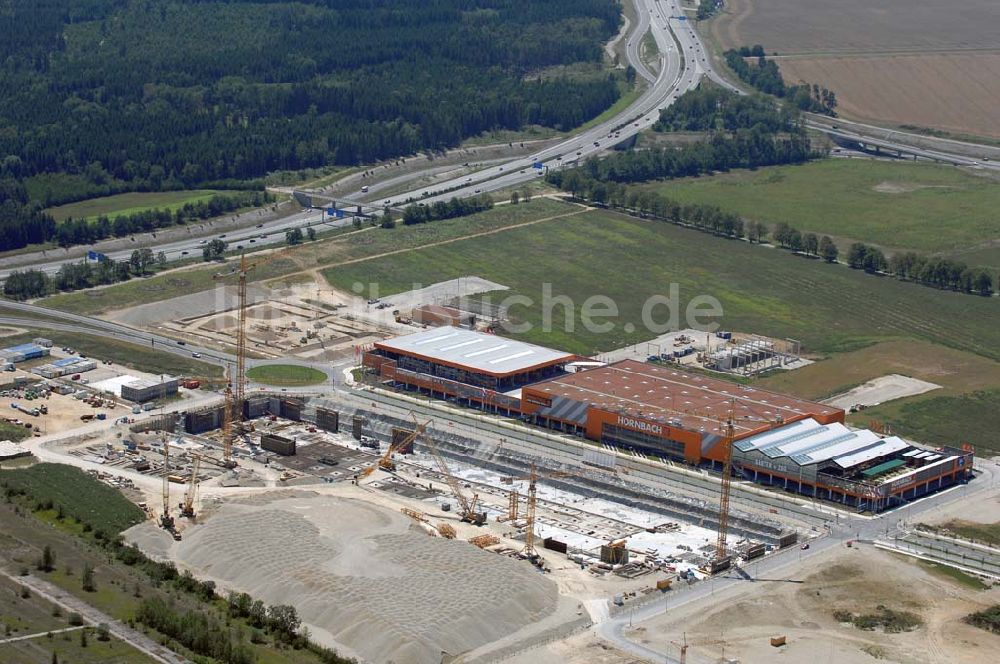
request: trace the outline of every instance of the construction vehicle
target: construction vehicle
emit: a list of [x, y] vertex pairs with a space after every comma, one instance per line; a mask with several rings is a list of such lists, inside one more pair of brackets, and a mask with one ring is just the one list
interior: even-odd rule
[[406, 436], [398, 440], [394, 443], [390, 443], [384, 454], [380, 457], [377, 463], [366, 468], [359, 473], [359, 479], [365, 478], [371, 475], [377, 469], [381, 469], [389, 472], [393, 472], [397, 469], [392, 457], [395, 453], [410, 446], [423, 431], [429, 422], [421, 424], [414, 419], [414, 430]]
[[473, 494], [471, 498], [467, 497], [460, 483], [451, 473], [443, 456], [431, 437], [425, 433], [425, 426], [421, 431], [422, 438], [434, 457], [439, 470], [444, 477], [459, 504], [459, 515], [462, 521], [478, 526], [485, 525], [487, 518], [487, 514], [476, 510], [479, 503], [478, 494]]
[[196, 500], [199, 481], [199, 473], [200, 469], [201, 455], [192, 455], [192, 470], [184, 500], [180, 505], [180, 516], [193, 519], [195, 516], [194, 504]]

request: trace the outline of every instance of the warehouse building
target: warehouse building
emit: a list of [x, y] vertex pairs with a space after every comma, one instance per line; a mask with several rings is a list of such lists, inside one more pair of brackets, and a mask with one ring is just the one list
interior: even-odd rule
[[508, 414], [518, 414], [520, 405], [519, 389], [525, 385], [565, 374], [565, 366], [578, 358], [571, 354], [493, 335], [460, 328], [448, 327], [427, 330], [377, 343], [364, 355], [364, 365], [377, 373], [381, 379], [401, 388], [419, 391], [442, 398], [457, 398], [470, 405]]
[[807, 495], [876, 511], [952, 486], [972, 477], [973, 453], [971, 447], [957, 448], [948, 447], [932, 450], [922, 449], [894, 436], [883, 437], [869, 430], [852, 430], [840, 423], [822, 424], [811, 418], [736, 441], [733, 447], [733, 465], [747, 479]]
[[32, 372], [45, 378], [50, 379], [72, 374], [82, 373], [96, 369], [97, 365], [96, 361], [75, 356], [63, 358], [41, 366], [33, 368]]
[[558, 430], [582, 435], [606, 445], [692, 464], [723, 460], [722, 447], [717, 445], [725, 433], [725, 424], [732, 409], [734, 432], [737, 439], [805, 418], [813, 418], [823, 423], [843, 422], [844, 410], [700, 375], [686, 373], [669, 366], [625, 360], [610, 365], [576, 373], [528, 386], [522, 390], [522, 412], [537, 424]]
[[120, 394], [123, 399], [137, 403], [143, 403], [164, 397], [176, 394], [178, 390], [178, 380], [173, 377], [162, 377], [159, 381], [140, 379], [122, 385]]
[[30, 360], [48, 356], [50, 355], [50, 348], [45, 346], [33, 343], [28, 343], [2, 349], [0, 349], [0, 362], [14, 364]]
[[[843, 409], [685, 371], [672, 366], [625, 360], [609, 365], [591, 366], [578, 357], [529, 344], [456, 328], [430, 330], [376, 344], [364, 357], [365, 366], [374, 370], [385, 384], [513, 416], [536, 425], [590, 439], [603, 445], [667, 462], [678, 462], [719, 471], [724, 467], [727, 428], [733, 426], [733, 470], [748, 480], [853, 507], [878, 511], [969, 479], [973, 468], [972, 448], [921, 449], [899, 438], [846, 427]], [[589, 365], [576, 372], [568, 371], [579, 364]]]

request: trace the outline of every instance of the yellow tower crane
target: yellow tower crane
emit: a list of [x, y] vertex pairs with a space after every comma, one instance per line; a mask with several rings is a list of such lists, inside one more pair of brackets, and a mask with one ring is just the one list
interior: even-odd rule
[[444, 476], [446, 481], [459, 504], [459, 512], [461, 520], [478, 526], [486, 523], [486, 512], [476, 511], [479, 504], [478, 494], [473, 494], [471, 499], [465, 494], [460, 483], [451, 473], [444, 458], [433, 439], [422, 429], [421, 436], [434, 457], [440, 473]]
[[376, 463], [362, 470], [358, 475], [359, 479], [369, 477], [377, 468], [391, 472], [396, 470], [396, 465], [392, 458], [395, 453], [407, 447], [416, 440], [416, 438], [422, 434], [425, 428], [430, 422], [420, 423], [414, 419], [415, 429], [404, 437], [395, 442], [391, 442], [385, 452]]
[[237, 363], [235, 376], [230, 377], [230, 386], [227, 390], [227, 408], [230, 425], [230, 432], [224, 436], [224, 460], [231, 468], [231, 455], [225, 453], [227, 447], [231, 451], [233, 435], [242, 436], [246, 433], [243, 418], [246, 387], [246, 348], [247, 290], [248, 276], [250, 272], [286, 255], [294, 248], [290, 247], [285, 249], [264, 255], [248, 260], [245, 254], [240, 254], [239, 263], [228, 272], [213, 274], [213, 279], [220, 280], [237, 275], [237, 326], [235, 343]]
[[[539, 473], [536, 466], [532, 463], [529, 474], [520, 476], [511, 476], [502, 478], [501, 481], [506, 484], [511, 484], [515, 481], [522, 480], [528, 480], [529, 484], [527, 497], [525, 531], [525, 543], [522, 551], [525, 556], [534, 557], [537, 553], [534, 547], [535, 533], [535, 522], [537, 503], [537, 481], [539, 477], [548, 478], [557, 478], [578, 476], [580, 471], [547, 471]], [[517, 490], [512, 488], [508, 518], [512, 520], [517, 518]]]

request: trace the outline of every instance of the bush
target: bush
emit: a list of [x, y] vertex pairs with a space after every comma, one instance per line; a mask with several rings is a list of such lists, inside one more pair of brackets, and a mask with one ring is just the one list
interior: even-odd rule
[[996, 604], [982, 611], [970, 614], [964, 618], [965, 622], [981, 629], [983, 629], [1000, 635], [1000, 604]]
[[82, 626], [84, 623], [82, 616], [78, 612], [73, 612], [68, 615], [67, 620], [68, 624], [72, 626]]

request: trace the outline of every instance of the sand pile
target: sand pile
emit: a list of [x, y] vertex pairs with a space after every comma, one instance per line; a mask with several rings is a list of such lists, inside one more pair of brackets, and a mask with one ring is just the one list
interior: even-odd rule
[[555, 585], [534, 572], [527, 564], [480, 550], [468, 543], [432, 538], [412, 528], [408, 517], [360, 501], [307, 495], [263, 504], [226, 504], [204, 524], [189, 530], [175, 551], [180, 563], [228, 587], [244, 590], [270, 604], [293, 603], [316, 637], [327, 635], [343, 649], [368, 661], [406, 663], [441, 662], [443, 653], [454, 656], [492, 642], [554, 614], [560, 601]]

